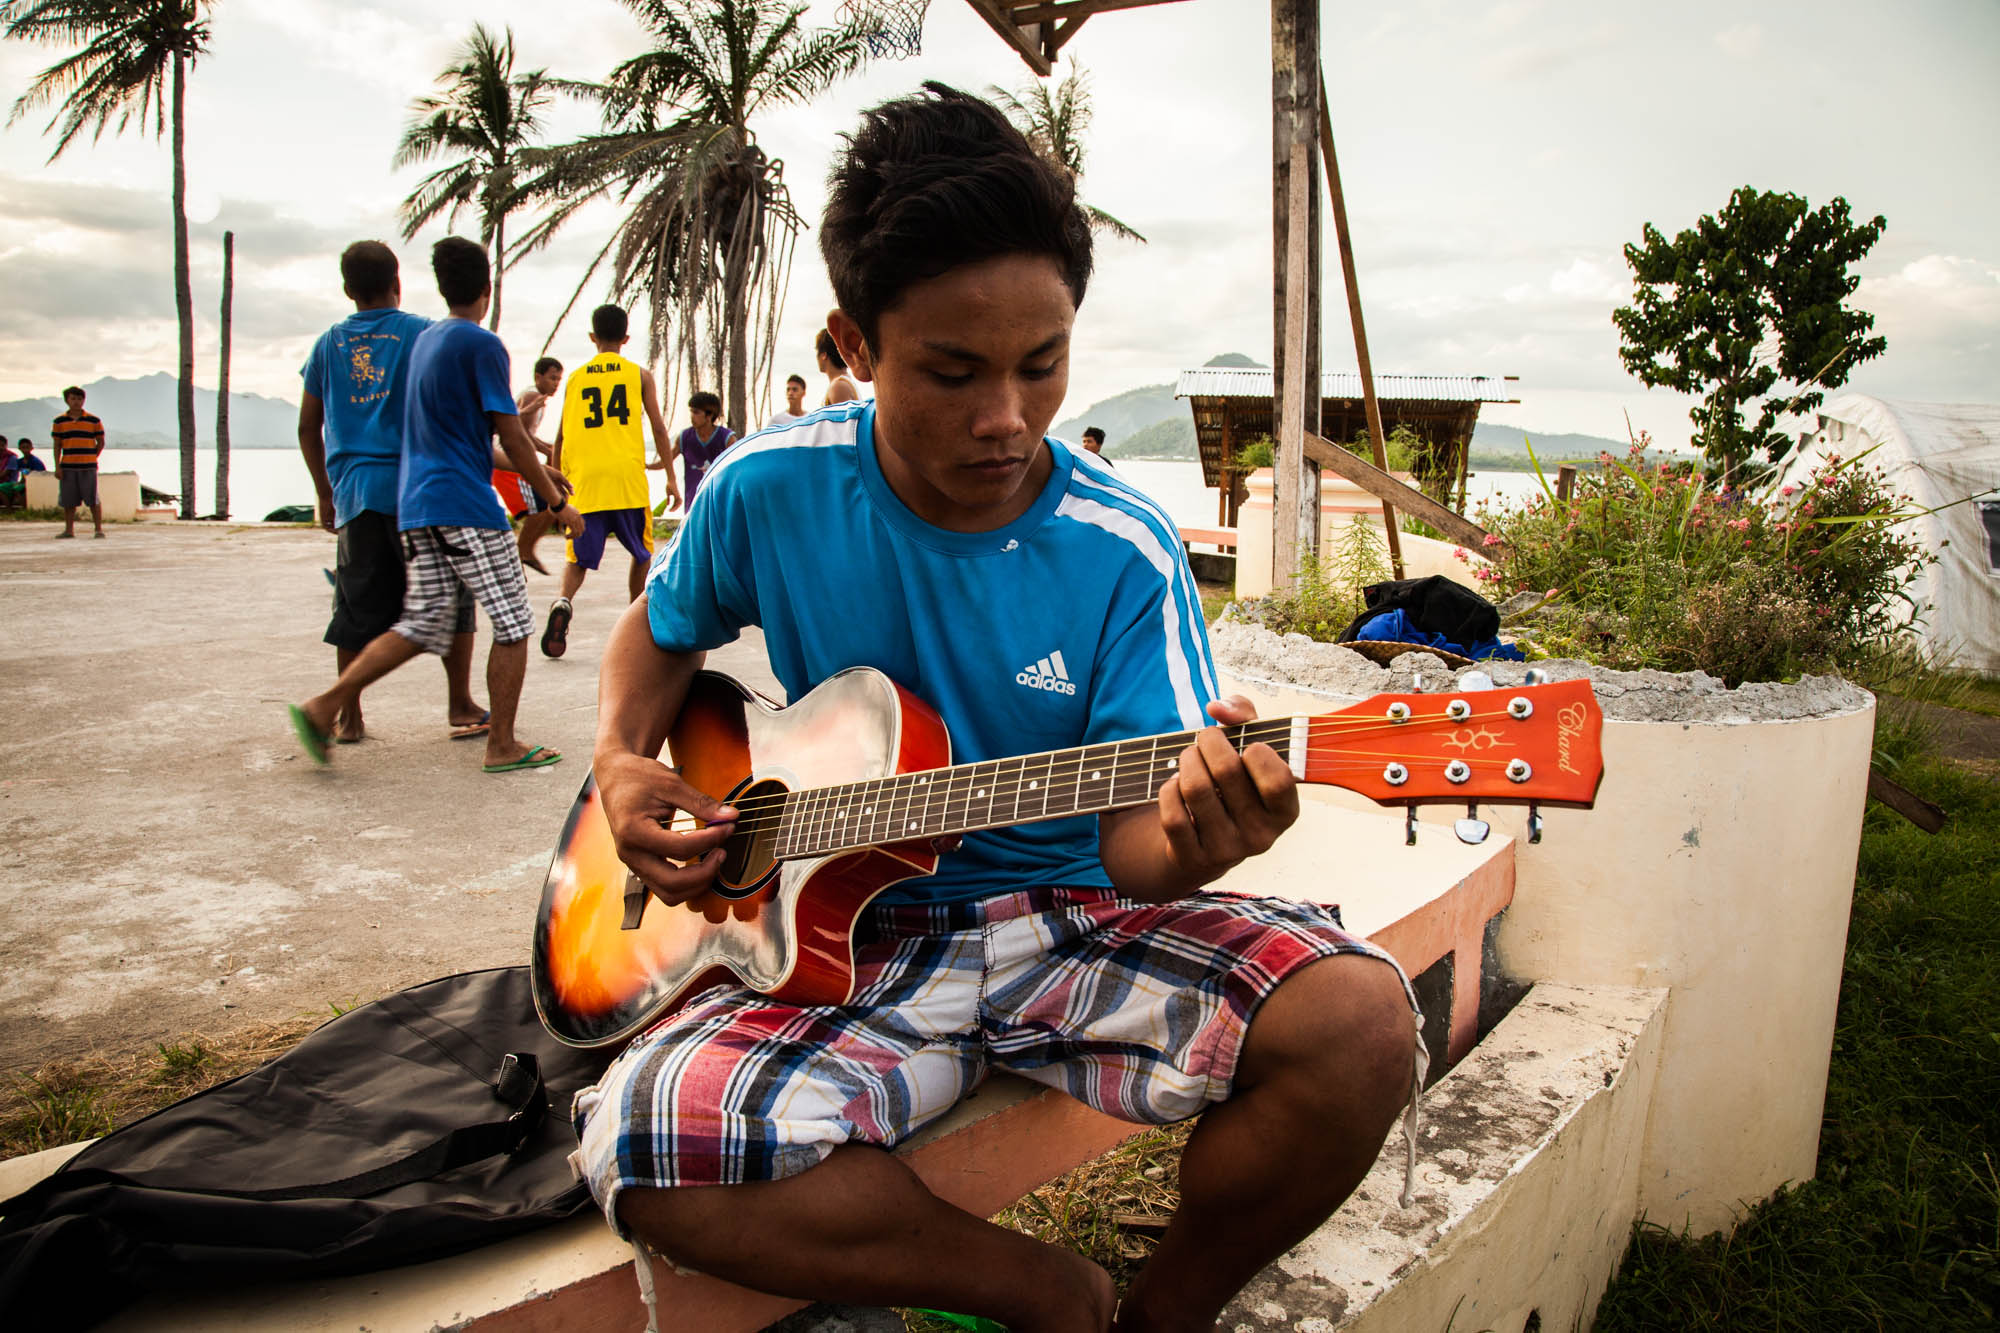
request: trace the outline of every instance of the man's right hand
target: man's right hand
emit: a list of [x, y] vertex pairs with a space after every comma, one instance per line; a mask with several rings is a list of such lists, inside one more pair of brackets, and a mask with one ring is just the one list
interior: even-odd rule
[[[722, 843], [734, 832], [738, 811], [693, 788], [668, 766], [635, 753], [597, 754], [593, 766], [599, 797], [621, 860], [665, 902], [679, 905], [710, 887], [724, 862]], [[677, 833], [669, 828], [677, 812], [706, 822], [706, 828]]]
[[335, 500], [330, 490], [319, 493], [317, 499], [317, 511], [319, 526], [329, 532], [337, 532], [336, 507]]
[[585, 526], [582, 514], [566, 500], [560, 507], [552, 511], [555, 523], [560, 527], [568, 538], [573, 541], [580, 539], [584, 534]]

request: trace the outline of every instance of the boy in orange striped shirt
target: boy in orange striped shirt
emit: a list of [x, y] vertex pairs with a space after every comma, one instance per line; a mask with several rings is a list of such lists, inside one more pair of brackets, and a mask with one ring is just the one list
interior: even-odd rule
[[97, 485], [99, 457], [104, 447], [104, 433], [101, 420], [84, 411], [85, 393], [81, 387], [71, 386], [62, 392], [68, 411], [54, 419], [51, 434], [57, 460], [59, 483], [59, 503], [63, 510], [65, 526], [57, 538], [73, 538], [78, 506], [87, 505], [93, 520], [96, 539], [105, 537]]

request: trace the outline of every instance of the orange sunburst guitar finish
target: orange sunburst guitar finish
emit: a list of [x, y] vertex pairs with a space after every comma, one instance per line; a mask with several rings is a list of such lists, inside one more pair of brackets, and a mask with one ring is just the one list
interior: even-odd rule
[[[720, 673], [699, 672], [668, 739], [666, 758], [692, 786], [740, 810], [715, 887], [678, 906], [651, 899], [619, 860], [592, 779], [587, 779], [569, 816], [545, 884], [534, 936], [532, 969], [537, 1007], [552, 1035], [574, 1046], [602, 1046], [628, 1039], [713, 981], [732, 981], [804, 1005], [844, 1002], [854, 981], [851, 928], [865, 906], [888, 886], [936, 868], [934, 842], [967, 832], [1124, 808], [1152, 801], [1194, 733], [1182, 732], [952, 767], [946, 727], [927, 705], [877, 671], [857, 667], [833, 676], [791, 707], [779, 708]], [[1601, 713], [1587, 681], [1451, 694], [1384, 695], [1317, 717], [1263, 719], [1222, 729], [1236, 747], [1269, 743], [1301, 781], [1342, 786], [1389, 806], [1448, 801], [1588, 806], [1601, 779]]]

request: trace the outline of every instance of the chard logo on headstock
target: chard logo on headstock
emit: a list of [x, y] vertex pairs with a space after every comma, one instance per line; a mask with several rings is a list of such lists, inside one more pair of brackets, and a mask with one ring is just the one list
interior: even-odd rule
[[1557, 715], [1558, 731], [1558, 764], [1563, 771], [1573, 774], [1580, 774], [1580, 770], [1572, 764], [1572, 742], [1582, 734], [1588, 718], [1587, 708], [1580, 702], [1574, 702], [1562, 708]]

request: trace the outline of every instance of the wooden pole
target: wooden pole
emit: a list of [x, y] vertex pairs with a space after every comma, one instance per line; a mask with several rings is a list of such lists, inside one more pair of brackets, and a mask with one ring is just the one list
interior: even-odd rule
[[216, 449], [215, 518], [227, 519], [230, 513], [228, 480], [230, 463], [229, 394], [233, 284], [233, 231], [224, 231], [224, 258], [220, 312], [220, 359], [216, 433]]
[[1345, 449], [1317, 436], [1309, 436], [1304, 443], [1307, 451], [1315, 460], [1387, 501], [1393, 501], [1409, 512], [1438, 528], [1450, 540], [1475, 552], [1485, 551], [1487, 533], [1469, 520]]
[[1273, 102], [1274, 338], [1273, 423], [1275, 442], [1272, 588], [1279, 591], [1292, 585], [1302, 551], [1317, 554], [1321, 524], [1319, 475], [1306, 453], [1305, 438], [1319, 434], [1322, 395], [1319, 336], [1320, 314], [1318, 153], [1319, 37], [1318, 0], [1272, 0]]
[[[1319, 71], [1319, 137], [1335, 232], [1345, 284], [1370, 439], [1377, 469], [1387, 473], [1386, 437], [1374, 381], [1332, 131], [1323, 71]], [[1405, 577], [1396, 512], [1384, 497], [1383, 518], [1394, 578]]]

